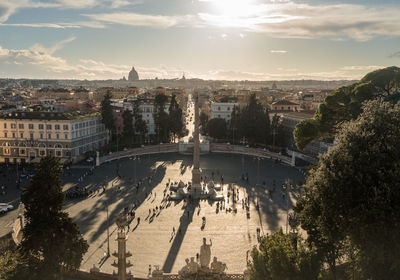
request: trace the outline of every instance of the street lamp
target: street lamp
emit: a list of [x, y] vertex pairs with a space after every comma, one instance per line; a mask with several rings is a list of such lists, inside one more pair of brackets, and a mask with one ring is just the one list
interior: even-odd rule
[[107, 218], [107, 257], [111, 256], [110, 255], [110, 250], [109, 235], [109, 217], [108, 202], [106, 202], [106, 206]]
[[288, 233], [288, 229], [289, 213], [289, 199], [291, 183], [289, 179], [288, 178], [285, 182], [286, 192], [286, 210], [287, 214], [286, 221], [286, 234]]

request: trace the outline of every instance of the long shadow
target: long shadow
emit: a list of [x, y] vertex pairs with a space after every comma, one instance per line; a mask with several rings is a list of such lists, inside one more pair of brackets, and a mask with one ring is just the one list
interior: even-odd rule
[[[162, 270], [167, 273], [170, 273], [175, 262], [176, 258], [189, 225], [191, 222], [196, 209], [199, 205], [199, 201], [195, 200], [188, 204], [180, 219], [180, 224], [176, 234], [165, 261]], [[187, 215], [187, 211], [189, 211], [189, 216]]]

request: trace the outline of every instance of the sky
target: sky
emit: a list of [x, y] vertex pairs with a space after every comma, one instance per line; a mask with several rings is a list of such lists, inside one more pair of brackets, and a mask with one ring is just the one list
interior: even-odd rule
[[0, 0], [0, 78], [18, 78], [119, 79], [127, 75], [133, 65], [141, 78], [180, 78], [183, 74], [188, 78], [197, 78], [219, 80], [268, 80], [313, 79], [327, 80], [344, 79], [359, 79], [368, 72], [384, 67], [400, 65], [400, 0], [51, 0]]

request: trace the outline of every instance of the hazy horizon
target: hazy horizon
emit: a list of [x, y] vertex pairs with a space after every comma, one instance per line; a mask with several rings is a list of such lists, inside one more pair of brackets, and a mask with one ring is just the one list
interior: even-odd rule
[[126, 78], [133, 65], [139, 73], [140, 79], [169, 79], [182, 77], [209, 80], [275, 81], [284, 80], [358, 80], [368, 72], [400, 63], [400, 2], [395, 0], [376, 1], [370, 0], [208, 0], [100, 0], [57, 0], [53, 1], [17, 0], [0, 0], [0, 78], [101, 80]]

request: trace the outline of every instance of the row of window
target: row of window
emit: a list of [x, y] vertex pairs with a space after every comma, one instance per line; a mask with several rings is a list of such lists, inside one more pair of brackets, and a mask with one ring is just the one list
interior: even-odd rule
[[83, 128], [95, 125], [97, 123], [99, 123], [99, 121], [91, 120], [93, 121], [90, 121], [78, 123], [75, 124], [75, 129]]
[[[48, 130], [52, 130], [53, 125], [51, 124], [46, 124], [46, 129]], [[17, 125], [16, 123], [11, 123], [10, 126], [11, 129], [16, 129]], [[61, 125], [57, 124], [55, 124], [54, 127], [55, 130], [59, 130], [61, 129]], [[32, 130], [35, 129], [35, 125], [33, 124], [28, 124], [28, 128]], [[18, 126], [19, 129], [24, 129], [24, 123], [19, 123]], [[63, 124], [63, 130], [67, 130], [69, 129], [69, 125], [65, 124], [64, 126]], [[44, 129], [44, 124], [38, 124], [38, 129]], [[7, 123], [4, 123], [4, 129], [7, 129]]]
[[[34, 140], [34, 134], [32, 133], [29, 134], [29, 139], [32, 140]], [[16, 138], [16, 133], [12, 131], [11, 138]], [[47, 139], [52, 139], [52, 134], [48, 133], [50, 134], [47, 134]], [[24, 137], [24, 133], [20, 133], [19, 136], [19, 138], [23, 139]], [[8, 133], [6, 132], [4, 132], [4, 138], [8, 138]], [[44, 134], [42, 133], [40, 133], [40, 139], [44, 139]], [[55, 139], [60, 139], [60, 134], [57, 133]], [[68, 134], [64, 134], [64, 139], [68, 139]]]
[[[7, 149], [3, 149], [3, 153], [6, 155], [10, 155], [10, 149], [6, 148]], [[46, 155], [46, 151], [44, 150], [40, 150], [39, 152], [40, 156], [44, 156]], [[59, 150], [56, 150], [55, 153], [56, 156], [61, 156], [62, 154], [63, 153]], [[25, 149], [20, 149], [19, 152], [20, 155], [25, 155]], [[53, 150], [48, 150], [48, 154], [51, 155], [53, 155]], [[65, 151], [65, 155], [67, 155], [70, 153], [67, 151]]]

